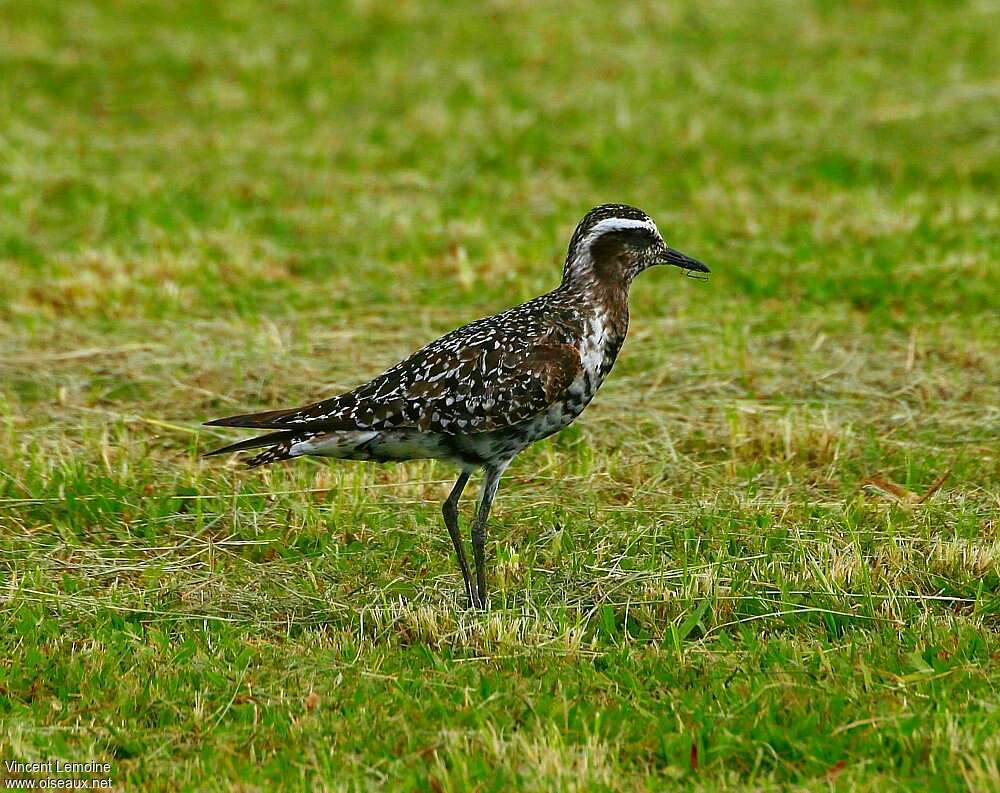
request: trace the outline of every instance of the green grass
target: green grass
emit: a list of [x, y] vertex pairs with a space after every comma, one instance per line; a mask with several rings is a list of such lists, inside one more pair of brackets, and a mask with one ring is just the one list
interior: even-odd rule
[[[998, 257], [997, 7], [989, 2], [535, 3], [87, 3], [28, 1], [0, 3], [0, 760], [110, 760], [119, 786], [157, 789], [272, 788], [484, 790], [841, 789], [983, 790], [1000, 786], [1000, 539]], [[198, 454], [234, 436], [199, 426], [207, 417], [316, 399], [368, 378], [438, 333], [552, 287], [574, 222], [601, 201], [629, 201], [651, 212], [671, 244], [712, 264], [710, 283], [650, 271], [633, 287], [632, 332], [614, 374], [578, 424], [518, 457], [502, 484], [491, 527], [494, 611], [480, 615], [460, 608], [460, 581], [438, 510], [454, 472], [429, 462], [391, 467], [312, 461], [254, 471]]]

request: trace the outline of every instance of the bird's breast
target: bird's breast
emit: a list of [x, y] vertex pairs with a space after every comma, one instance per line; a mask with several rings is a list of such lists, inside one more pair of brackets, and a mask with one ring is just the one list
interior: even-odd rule
[[624, 339], [625, 331], [612, 321], [602, 312], [598, 312], [587, 323], [580, 344], [581, 370], [569, 390], [572, 395], [582, 399], [584, 406], [590, 401], [612, 368]]

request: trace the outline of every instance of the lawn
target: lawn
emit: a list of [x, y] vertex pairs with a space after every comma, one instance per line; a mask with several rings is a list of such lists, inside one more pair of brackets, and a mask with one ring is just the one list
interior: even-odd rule
[[[982, 790], [1000, 787], [1000, 255], [999, 8], [992, 2], [387, 3], [6, 1], [0, 12], [0, 760], [109, 762], [116, 786], [130, 789], [655, 790], [669, 789]], [[553, 288], [573, 226], [592, 205], [622, 200], [649, 211], [671, 245], [712, 265], [707, 283], [657, 268], [633, 286], [631, 335], [607, 384], [577, 424], [519, 456], [503, 480], [491, 523], [493, 610], [467, 612], [440, 507], [456, 472], [428, 461], [391, 466], [306, 460], [246, 472], [237, 460], [199, 455], [240, 435], [200, 425], [212, 417], [315, 400], [356, 385], [446, 330]]]

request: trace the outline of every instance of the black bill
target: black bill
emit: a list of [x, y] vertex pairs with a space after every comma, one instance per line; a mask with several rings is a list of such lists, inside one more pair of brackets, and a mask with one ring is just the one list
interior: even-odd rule
[[660, 263], [674, 265], [688, 271], [709, 274], [710, 270], [705, 264], [674, 249], [665, 246], [659, 257]]

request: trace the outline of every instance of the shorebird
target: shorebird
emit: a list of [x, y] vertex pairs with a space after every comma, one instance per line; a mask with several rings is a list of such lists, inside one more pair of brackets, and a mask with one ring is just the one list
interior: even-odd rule
[[[432, 458], [457, 464], [461, 472], [442, 508], [444, 522], [450, 535], [471, 607], [487, 607], [485, 559], [486, 525], [501, 477], [515, 455], [534, 442], [554, 434], [574, 421], [590, 402], [612, 368], [628, 331], [628, 291], [635, 276], [653, 265], [675, 265], [691, 273], [709, 273], [708, 266], [667, 246], [654, 221], [640, 209], [622, 204], [605, 204], [590, 210], [576, 228], [569, 244], [559, 287], [516, 307], [449, 332], [368, 382], [348, 392], [301, 407], [233, 416], [209, 421], [208, 425], [272, 430], [272, 432], [211, 451], [210, 455], [268, 447], [246, 462], [250, 468], [306, 455], [385, 462]], [[459, 525], [458, 501], [475, 470], [484, 470], [480, 496], [471, 532], [476, 577], [471, 577]]]

